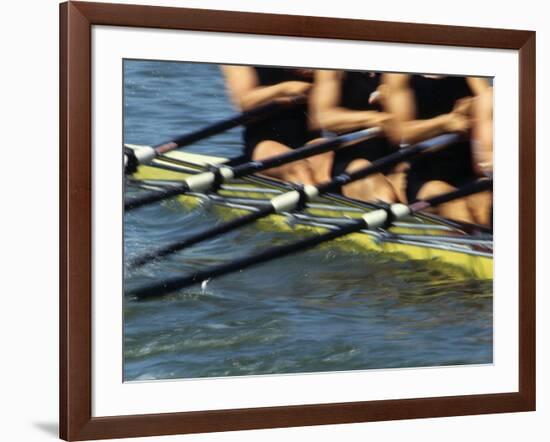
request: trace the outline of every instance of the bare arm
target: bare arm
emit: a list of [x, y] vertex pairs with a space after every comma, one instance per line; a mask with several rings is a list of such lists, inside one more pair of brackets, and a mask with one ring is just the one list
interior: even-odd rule
[[444, 132], [464, 130], [464, 126], [467, 122], [465, 116], [453, 115], [452, 113], [440, 115], [430, 119], [420, 120], [416, 119], [416, 114], [415, 99], [413, 91], [409, 88], [409, 75], [401, 74], [384, 74], [383, 83], [386, 87], [386, 96], [384, 102], [387, 111], [391, 113], [394, 117], [387, 125], [387, 131], [388, 135], [393, 142], [397, 144], [404, 143], [413, 143], [436, 136]]
[[310, 83], [298, 81], [290, 81], [268, 86], [260, 86], [255, 70], [251, 67], [243, 66], [230, 66], [226, 65], [221, 67], [225, 78], [227, 88], [232, 100], [237, 107], [244, 111], [271, 101], [299, 95], [306, 94], [311, 87]]
[[317, 70], [315, 74], [314, 86], [310, 98], [310, 114], [314, 116], [313, 120], [319, 127], [335, 132], [343, 132], [356, 129], [378, 126], [388, 116], [384, 113], [375, 111], [360, 111], [347, 109], [340, 106], [341, 97], [340, 90], [342, 78], [345, 74], [341, 71]]
[[492, 173], [493, 167], [493, 89], [489, 87], [478, 96], [473, 105], [473, 156], [474, 170], [479, 174], [485, 174]]
[[469, 86], [472, 91], [474, 96], [479, 96], [491, 88], [487, 79], [479, 77], [467, 77], [467, 82]]

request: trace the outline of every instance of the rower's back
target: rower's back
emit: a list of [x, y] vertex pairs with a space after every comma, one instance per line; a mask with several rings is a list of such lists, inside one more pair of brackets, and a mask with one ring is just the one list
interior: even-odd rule
[[[311, 130], [307, 102], [278, 112], [272, 117], [250, 123], [245, 127], [244, 137], [246, 153], [251, 157], [251, 153], [258, 143], [264, 140], [272, 140], [294, 149], [303, 146], [308, 142], [320, 136], [320, 132]], [[296, 81], [312, 83], [313, 79], [312, 72], [304, 69], [295, 69], [255, 67], [259, 86], [271, 86], [290, 81]]]
[[457, 100], [473, 95], [465, 77], [412, 75], [410, 81], [410, 87], [414, 91], [416, 102], [416, 119], [429, 119], [452, 111]]
[[[347, 109], [357, 111], [373, 111], [382, 112], [382, 107], [379, 100], [371, 100], [381, 83], [381, 74], [376, 72], [356, 71], [345, 71], [342, 76], [340, 84], [340, 106]], [[333, 170], [332, 174], [337, 175], [345, 172], [350, 164], [357, 159], [365, 159], [371, 162], [382, 158], [392, 153], [396, 150], [390, 143], [386, 137], [381, 136], [368, 140], [357, 145], [337, 151], [335, 155]], [[386, 169], [383, 173], [389, 173], [392, 169]], [[353, 132], [352, 129], [346, 132]]]
[[346, 71], [343, 76], [340, 93], [341, 101], [341, 106], [353, 110], [368, 110], [381, 111], [382, 109], [378, 101], [370, 102], [371, 95], [376, 92], [381, 82], [381, 74], [372, 72], [354, 71]]
[[[416, 120], [422, 120], [429, 119], [452, 112], [456, 102], [461, 99], [471, 97], [473, 93], [467, 81], [467, 77], [447, 76], [435, 76], [414, 75], [410, 76], [410, 88], [415, 96]], [[436, 179], [438, 174], [454, 179], [465, 178], [474, 175], [472, 166], [471, 143], [469, 139], [451, 147], [432, 154], [422, 156], [411, 161], [411, 171], [421, 174], [428, 174]]]

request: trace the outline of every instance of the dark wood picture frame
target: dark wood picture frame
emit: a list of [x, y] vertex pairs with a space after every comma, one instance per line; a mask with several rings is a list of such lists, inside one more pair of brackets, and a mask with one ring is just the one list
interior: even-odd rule
[[[97, 3], [68, 2], [60, 5], [60, 331], [60, 437], [67, 440], [78, 440], [300, 426], [535, 410], [535, 89], [535, 32], [523, 31], [327, 18]], [[92, 199], [91, 102], [91, 30], [93, 25], [106, 25], [289, 36], [506, 49], [519, 50], [519, 147], [520, 200], [519, 205], [519, 391], [508, 393], [311, 405], [105, 417], [92, 417], [92, 319], [91, 315], [92, 251], [91, 205]]]

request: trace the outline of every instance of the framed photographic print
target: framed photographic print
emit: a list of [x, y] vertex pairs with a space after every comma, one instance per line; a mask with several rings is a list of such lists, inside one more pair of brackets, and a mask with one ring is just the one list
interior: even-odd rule
[[535, 32], [98, 3], [67, 2], [60, 8], [61, 246], [60, 429], [63, 440], [78, 440], [267, 428], [535, 410]]

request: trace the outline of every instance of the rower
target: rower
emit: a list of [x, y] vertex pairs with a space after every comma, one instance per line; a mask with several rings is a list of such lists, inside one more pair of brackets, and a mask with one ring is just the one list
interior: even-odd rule
[[479, 175], [491, 176], [493, 172], [493, 88], [489, 87], [480, 94], [473, 104], [473, 115], [477, 118], [472, 129], [472, 142], [473, 164], [475, 172]]
[[[364, 128], [382, 127], [391, 115], [382, 111], [380, 83], [381, 74], [372, 72], [317, 70], [315, 74], [315, 81], [310, 101], [315, 117], [313, 121], [323, 130], [340, 134]], [[333, 160], [331, 174], [335, 176], [345, 172], [351, 172], [368, 166], [371, 162], [395, 152], [396, 148], [391, 145], [386, 137], [379, 137], [336, 152]], [[391, 203], [399, 200], [396, 180], [392, 181], [395, 168], [391, 167], [380, 173], [343, 187], [341, 192], [346, 196], [361, 200], [376, 200]]]
[[[222, 66], [229, 94], [237, 107], [244, 111], [268, 102], [288, 100], [301, 95], [307, 96], [312, 86], [313, 70], [240, 66]], [[250, 123], [245, 127], [244, 134], [245, 154], [249, 160], [261, 160], [279, 155], [302, 146], [319, 138], [321, 132], [310, 129], [310, 125], [307, 102], [279, 113], [272, 117]], [[264, 172], [266, 175], [291, 182], [312, 185], [327, 180], [327, 176], [321, 173], [318, 165], [330, 157], [329, 153], [270, 169]]]
[[[488, 131], [492, 133], [492, 99], [488, 82], [485, 78], [433, 75], [385, 74], [383, 80], [385, 88], [385, 109], [396, 117], [386, 124], [386, 131], [394, 143], [407, 144], [448, 132], [463, 132], [466, 140], [446, 149], [411, 161], [406, 178], [406, 195], [408, 203], [451, 191], [479, 177], [482, 170], [484, 175], [492, 171], [492, 160], [487, 160], [492, 154], [492, 140], [487, 137]], [[484, 192], [470, 197], [460, 199], [440, 206], [434, 211], [439, 215], [461, 221], [483, 224], [489, 224], [491, 192]], [[471, 134], [480, 138], [480, 143], [472, 143]], [[477, 158], [474, 154], [475, 144], [479, 147]]]

